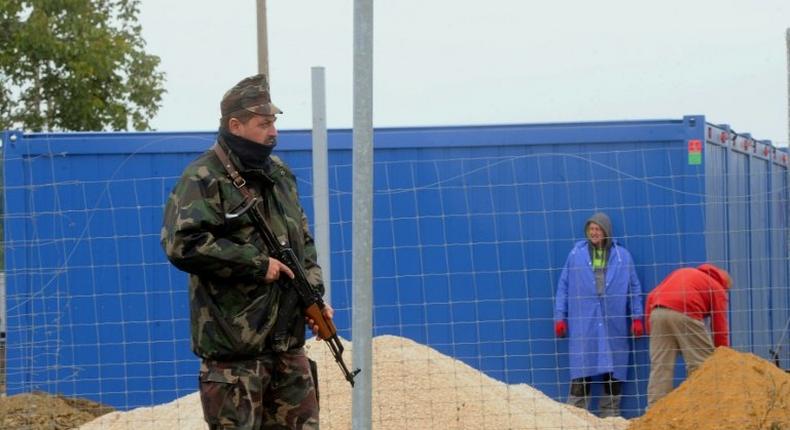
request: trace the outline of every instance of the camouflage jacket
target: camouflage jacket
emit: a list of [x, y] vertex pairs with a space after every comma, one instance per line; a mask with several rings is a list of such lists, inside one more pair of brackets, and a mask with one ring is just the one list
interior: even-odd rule
[[[264, 283], [268, 262], [267, 251], [248, 214], [228, 221], [224, 214], [238, 211], [243, 205], [243, 195], [237, 190], [214, 152], [209, 150], [187, 166], [168, 199], [164, 214], [161, 243], [169, 260], [179, 269], [189, 273], [189, 282], [192, 348], [194, 353], [203, 358], [223, 360], [255, 357], [271, 350], [269, 335], [276, 321], [282, 287], [276, 283]], [[302, 262], [309, 282], [323, 294], [321, 271], [317, 263], [314, 242], [309, 232], [307, 220], [299, 201], [295, 176], [285, 163], [273, 155], [266, 169], [246, 169], [220, 139], [220, 143], [247, 182], [247, 187], [262, 198], [265, 216], [277, 238], [291, 247]], [[295, 311], [289, 326], [288, 348], [302, 347], [305, 339], [305, 326], [301, 311]]]

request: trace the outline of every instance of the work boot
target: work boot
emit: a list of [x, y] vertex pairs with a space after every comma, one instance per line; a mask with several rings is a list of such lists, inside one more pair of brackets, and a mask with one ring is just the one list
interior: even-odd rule
[[620, 405], [621, 395], [603, 395], [599, 400], [599, 414], [600, 418], [616, 417], [620, 417]]
[[567, 402], [569, 404], [576, 407], [587, 410], [589, 408], [591, 388], [590, 382], [590, 378], [579, 378], [571, 380], [570, 390]]
[[590, 398], [589, 396], [577, 396], [572, 394], [568, 396], [567, 404], [583, 409], [587, 410], [589, 408]]

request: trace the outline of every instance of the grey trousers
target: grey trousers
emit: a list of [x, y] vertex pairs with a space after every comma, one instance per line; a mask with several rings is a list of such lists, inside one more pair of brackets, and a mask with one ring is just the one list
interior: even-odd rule
[[673, 390], [673, 384], [674, 370], [677, 354], [681, 354], [686, 364], [687, 375], [692, 373], [706, 359], [714, 352], [714, 345], [703, 321], [696, 320], [682, 313], [671, 309], [658, 307], [652, 310], [650, 318], [651, 329], [649, 346], [650, 350], [651, 368], [648, 386], [648, 408], [657, 401]]

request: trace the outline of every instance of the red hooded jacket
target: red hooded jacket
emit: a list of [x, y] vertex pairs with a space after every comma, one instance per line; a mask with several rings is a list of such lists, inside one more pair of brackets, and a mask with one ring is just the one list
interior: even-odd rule
[[649, 293], [646, 303], [646, 319], [648, 333], [650, 329], [650, 314], [653, 309], [658, 306], [666, 307], [685, 314], [690, 317], [698, 320], [702, 320], [710, 315], [714, 346], [729, 346], [729, 331], [727, 318], [728, 306], [728, 300], [727, 291], [731, 282], [730, 278], [727, 272], [710, 264], [703, 264], [696, 268], [683, 268], [673, 271], [665, 280]]

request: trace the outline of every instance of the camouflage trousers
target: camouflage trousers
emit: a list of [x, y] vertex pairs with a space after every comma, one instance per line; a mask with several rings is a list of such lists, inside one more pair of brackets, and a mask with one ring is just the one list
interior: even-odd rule
[[211, 430], [230, 429], [248, 430], [279, 429], [319, 429], [319, 413], [317, 391], [310, 369], [310, 363], [303, 349], [300, 348], [282, 353], [271, 353], [256, 360], [223, 362], [212, 360], [202, 360], [199, 377], [200, 393], [204, 416]]

